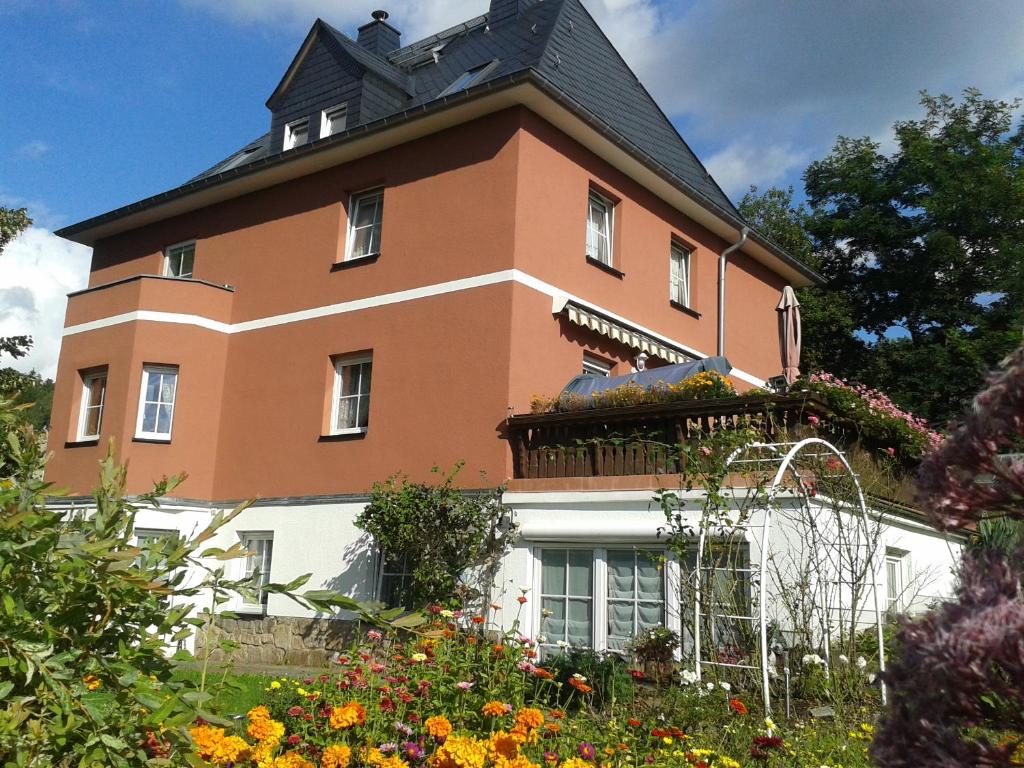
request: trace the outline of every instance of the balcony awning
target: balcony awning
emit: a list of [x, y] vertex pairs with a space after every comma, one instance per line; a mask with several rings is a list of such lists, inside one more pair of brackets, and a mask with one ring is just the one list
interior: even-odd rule
[[694, 361], [694, 357], [656, 340], [625, 325], [601, 316], [585, 309], [569, 300], [562, 311], [572, 323], [592, 330], [606, 337], [620, 342], [634, 349], [673, 364]]

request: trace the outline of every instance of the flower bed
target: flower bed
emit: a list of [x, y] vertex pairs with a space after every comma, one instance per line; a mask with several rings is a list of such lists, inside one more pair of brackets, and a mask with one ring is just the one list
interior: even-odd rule
[[539, 663], [537, 643], [511, 633], [497, 639], [484, 631], [484, 620], [437, 609], [432, 627], [425, 634], [403, 640], [377, 630], [366, 632], [365, 640], [337, 660], [335, 671], [301, 679], [282, 677], [268, 682], [262, 704], [251, 709], [237, 733], [203, 722], [190, 729], [197, 761], [218, 766], [261, 766], [265, 768], [418, 768], [615, 768], [646, 767], [738, 768], [744, 765], [826, 765], [828, 751], [842, 752], [843, 766], [866, 765], [858, 739], [870, 737], [870, 725], [841, 736], [842, 744], [823, 749], [816, 730], [799, 728], [786, 736], [771, 719], [754, 716], [748, 696], [725, 683], [652, 686], [641, 670], [618, 670], [632, 688], [596, 707], [595, 702], [609, 680], [572, 672], [565, 656], [547, 665]]
[[714, 371], [704, 371], [675, 384], [658, 383], [650, 387], [629, 383], [587, 396], [563, 393], [551, 398], [535, 396], [531, 400], [531, 413], [543, 413], [573, 412], [594, 408], [605, 408], [664, 403], [686, 400], [732, 397], [736, 394], [734, 386], [728, 378]]

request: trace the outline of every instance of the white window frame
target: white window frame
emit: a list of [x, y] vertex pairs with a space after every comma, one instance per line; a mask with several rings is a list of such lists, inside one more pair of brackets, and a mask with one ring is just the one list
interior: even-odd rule
[[[139, 439], [149, 439], [169, 442], [173, 431], [173, 423], [179, 391], [179, 370], [178, 366], [160, 365], [144, 365], [142, 375], [136, 424], [135, 437]], [[170, 422], [168, 431], [164, 433], [156, 431], [146, 431], [143, 427], [145, 411], [147, 386], [151, 374], [173, 374], [175, 378], [174, 394], [172, 400], [165, 404], [162, 400], [154, 401], [158, 406], [164, 404], [170, 405]], [[159, 422], [159, 417], [157, 417], [157, 427]]]
[[[614, 262], [613, 243], [615, 203], [611, 200], [595, 191], [591, 190], [588, 195], [586, 227], [586, 240], [585, 251], [586, 257], [612, 268]], [[603, 208], [604, 233], [593, 226], [591, 212], [595, 204]], [[607, 260], [602, 259], [600, 255], [600, 245], [598, 240], [604, 238], [606, 245]], [[592, 233], [593, 235], [593, 248], [592, 245]]]
[[369, 415], [369, 402], [367, 406], [367, 426], [359, 426], [338, 428], [337, 423], [344, 375], [342, 371], [344, 368], [367, 364], [371, 364], [371, 389], [364, 393], [359, 392], [355, 395], [347, 395], [343, 397], [356, 399], [356, 413], [358, 417], [360, 401], [364, 397], [370, 402], [372, 391], [372, 354], [367, 355], [335, 357], [333, 361], [334, 369], [331, 411], [329, 430], [329, 435], [363, 434], [368, 431]]
[[[380, 256], [381, 246], [384, 199], [384, 187], [378, 187], [356, 193], [351, 196], [348, 208], [348, 220], [345, 255], [345, 261], [352, 261], [365, 258]], [[354, 255], [355, 236], [357, 229], [355, 225], [360, 207], [373, 199], [376, 209], [374, 220], [368, 226], [371, 230], [376, 228], [377, 249], [364, 254]], [[371, 245], [373, 236], [371, 232]]]
[[[283, 149], [288, 150], [296, 148], [310, 142], [310, 131], [309, 118], [306, 117], [289, 122], [285, 125], [284, 134]], [[301, 127], [305, 127], [305, 139], [299, 143], [296, 139], [296, 130]]]
[[[673, 241], [670, 247], [669, 286], [670, 300], [684, 307], [690, 307], [691, 261], [691, 251], [681, 244]], [[679, 265], [678, 276], [674, 267], [677, 261]]]
[[[178, 279], [194, 279], [194, 273], [196, 249], [196, 240], [188, 240], [170, 245], [164, 248], [164, 257], [163, 276]], [[171, 260], [175, 252], [182, 252], [191, 246], [192, 251], [192, 267], [188, 274], [172, 274], [171, 267]]]
[[[321, 126], [319, 135], [321, 139], [344, 131], [347, 126], [347, 103], [342, 103], [323, 110], [321, 114]], [[335, 130], [331, 130], [333, 122], [340, 119], [340, 127]]]
[[[892, 548], [887, 548], [885, 554], [885, 600], [887, 612], [898, 613], [906, 610], [905, 592], [910, 579], [909, 566], [909, 552]], [[895, 581], [891, 578], [894, 572], [896, 577]]]
[[[545, 634], [545, 621], [543, 616], [542, 567], [543, 551], [548, 549], [563, 550], [591, 550], [593, 559], [592, 578], [592, 635], [589, 647], [600, 652], [619, 653], [608, 649], [608, 566], [607, 551], [612, 550], [630, 550], [647, 552], [666, 558], [662, 585], [664, 604], [662, 624], [675, 631], [680, 632], [679, 601], [678, 589], [672, 590], [672, 584], [678, 583], [679, 571], [674, 557], [663, 545], [652, 542], [620, 543], [606, 541], [574, 542], [537, 542], [532, 546], [530, 554], [533, 562], [533, 594], [537, 598], [531, 601], [535, 607], [529, 619], [535, 629], [534, 636]], [[546, 642], [539, 644], [547, 653], [558, 653], [557, 639], [546, 635]]]
[[592, 375], [604, 377], [610, 377], [612, 369], [611, 364], [599, 358], [585, 353], [583, 356], [582, 367], [582, 373], [585, 375]]
[[[270, 576], [273, 565], [274, 531], [239, 531], [238, 536], [243, 548], [247, 551], [255, 551], [249, 548], [249, 542], [270, 542], [269, 553], [265, 548], [254, 556], [250, 555], [245, 557], [241, 562], [241, 569], [240, 578], [245, 579], [251, 576], [256, 567], [260, 567], [261, 586], [270, 582]], [[269, 593], [259, 589], [256, 594], [256, 602], [249, 602], [244, 598], [240, 598], [240, 612], [253, 613], [266, 613]], [[255, 560], [257, 555], [261, 561], [256, 565]]]
[[[108, 384], [108, 370], [104, 369], [83, 374], [81, 378], [82, 382], [81, 400], [77, 435], [77, 439], [81, 441], [98, 439], [102, 431], [102, 423], [105, 405], [105, 397]], [[95, 434], [87, 433], [86, 428], [88, 423], [87, 412], [94, 407], [98, 410], [97, 426]], [[98, 406], [90, 406], [92, 387], [100, 380], [104, 381], [103, 390]]]

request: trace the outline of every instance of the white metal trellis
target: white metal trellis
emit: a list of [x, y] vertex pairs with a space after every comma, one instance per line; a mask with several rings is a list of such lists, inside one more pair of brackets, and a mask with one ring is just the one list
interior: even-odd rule
[[[767, 608], [767, 571], [773, 513], [779, 493], [784, 490], [795, 490], [802, 505], [808, 510], [813, 490], [805, 482], [800, 473], [800, 462], [803, 457], [819, 459], [824, 455], [838, 462], [855, 492], [856, 508], [852, 512], [860, 529], [857, 535], [868, 539], [870, 532], [867, 505], [858, 479], [843, 453], [830, 443], [820, 438], [809, 438], [793, 443], [752, 443], [733, 452], [726, 461], [725, 470], [739, 466], [754, 466], [758, 472], [769, 473], [771, 467], [776, 467], [770, 483], [759, 497], [757, 507], [761, 515], [758, 567], [756, 571], [758, 599], [757, 615], [727, 617], [757, 623], [759, 646], [758, 666], [703, 659], [701, 644], [702, 578], [706, 540], [712, 527], [706, 519], [699, 527], [696, 567], [694, 573], [694, 616], [693, 637], [696, 680], [701, 680], [703, 666], [742, 668], [760, 672], [765, 711], [769, 713], [771, 701], [769, 679]], [[866, 573], [870, 574], [878, 649], [879, 671], [885, 670], [883, 619], [879, 596], [880, 576], [876, 554], [869, 546], [867, 553]], [[831, 607], [826, 592], [825, 605], [814, 606], [824, 614], [824, 646], [827, 666], [830, 662]], [[712, 534], [749, 536], [748, 524], [740, 518], [729, 532], [719, 521]], [[812, 549], [820, 559], [825, 555], [820, 542], [814, 542]], [[884, 704], [887, 696], [886, 686], [881, 682], [881, 697]], [[783, 484], [787, 475], [795, 481], [790, 487]], [[747, 572], [753, 577], [756, 572], [748, 562]], [[711, 613], [712, 621], [722, 617]], [[819, 573], [825, 572], [818, 561]], [[708, 600], [713, 609], [714, 601]]]

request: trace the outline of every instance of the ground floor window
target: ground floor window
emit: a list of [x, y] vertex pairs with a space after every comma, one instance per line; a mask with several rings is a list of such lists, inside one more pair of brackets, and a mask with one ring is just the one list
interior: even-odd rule
[[536, 590], [539, 596], [536, 620], [545, 653], [557, 652], [567, 646], [621, 651], [627, 648], [633, 637], [644, 629], [666, 623], [666, 582], [663, 551], [657, 549], [593, 547], [543, 546], [536, 551]]
[[248, 579], [256, 577], [255, 592], [244, 600], [242, 610], [262, 612], [266, 610], [268, 593], [259, 587], [269, 584], [273, 552], [273, 532], [245, 532], [240, 534], [243, 548], [249, 553], [246, 557], [244, 565], [244, 578]]
[[388, 607], [412, 607], [409, 598], [409, 591], [411, 584], [411, 578], [407, 557], [394, 557], [381, 552], [378, 561], [377, 600]]

